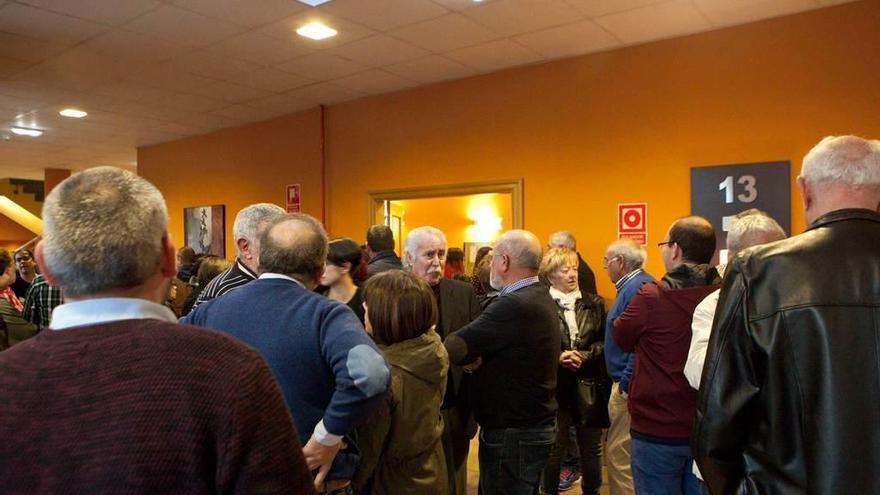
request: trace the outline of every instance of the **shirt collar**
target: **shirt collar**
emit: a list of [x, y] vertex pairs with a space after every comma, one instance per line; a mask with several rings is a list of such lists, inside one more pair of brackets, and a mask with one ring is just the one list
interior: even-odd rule
[[134, 319], [154, 319], [176, 323], [177, 319], [169, 308], [144, 299], [134, 298], [109, 297], [105, 298], [90, 299], [63, 304], [53, 309], [50, 328], [54, 330], [62, 330], [68, 328]]
[[236, 262], [240, 270], [250, 275], [255, 279], [256, 279], [258, 275], [243, 263], [240, 258], [237, 258]]
[[518, 290], [525, 287], [535, 284], [539, 282], [538, 276], [534, 276], [525, 278], [513, 283], [506, 286], [500, 291], [499, 295], [502, 296], [509, 294]]
[[306, 288], [303, 283], [299, 281], [292, 277], [286, 275], [274, 273], [264, 273], [259, 276], [259, 279], [282, 279], [291, 281], [295, 283], [304, 289]]
[[629, 273], [622, 277], [617, 281], [615, 285], [618, 292], [625, 286], [627, 282], [628, 282], [640, 273], [644, 271], [640, 268]]

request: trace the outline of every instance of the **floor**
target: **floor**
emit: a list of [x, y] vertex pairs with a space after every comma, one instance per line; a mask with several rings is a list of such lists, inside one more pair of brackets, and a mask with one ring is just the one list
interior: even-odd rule
[[[471, 442], [468, 461], [468, 495], [477, 495], [477, 491], [479, 475], [478, 459], [477, 455], [478, 449], [478, 439], [475, 437]], [[600, 489], [600, 495], [608, 495], [607, 475], [603, 466], [603, 483]], [[579, 485], [576, 485], [571, 491], [562, 493], [581, 494]]]

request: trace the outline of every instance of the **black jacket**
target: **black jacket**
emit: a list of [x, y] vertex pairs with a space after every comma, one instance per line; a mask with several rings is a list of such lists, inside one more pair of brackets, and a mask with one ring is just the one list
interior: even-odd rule
[[597, 288], [595, 276], [589, 265], [585, 262], [579, 253], [577, 253], [578, 261], [578, 281], [579, 289], [582, 294], [597, 294]]
[[367, 276], [368, 278], [378, 273], [394, 269], [402, 269], [402, 263], [400, 259], [394, 251], [382, 251], [379, 252], [369, 260], [367, 267]]
[[[597, 382], [610, 389], [610, 379], [607, 373], [604, 356], [604, 336], [606, 311], [603, 299], [595, 294], [582, 294], [582, 298], [575, 303], [575, 317], [578, 327], [577, 338], [572, 342], [562, 306], [557, 303], [562, 350], [578, 350], [583, 358], [582, 365], [576, 373], [560, 365], [558, 369], [556, 398], [560, 408], [570, 408], [573, 413], [592, 407], [607, 408], [607, 397], [602, 397], [601, 403], [587, 404], [576, 404], [579, 399], [577, 388], [579, 379]], [[575, 422], [579, 422], [578, 414], [574, 414]]]
[[805, 234], [747, 250], [728, 265], [705, 362], [692, 447], [699, 466], [713, 494], [880, 494], [880, 376], [880, 227], [880, 214], [867, 210], [839, 210], [819, 218]]

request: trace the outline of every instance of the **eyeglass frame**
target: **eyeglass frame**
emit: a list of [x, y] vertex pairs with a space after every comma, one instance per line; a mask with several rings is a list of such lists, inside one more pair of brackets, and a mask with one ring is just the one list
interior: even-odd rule
[[663, 241], [663, 242], [656, 243], [658, 247], [669, 246], [670, 246], [677, 243], [676, 241]]

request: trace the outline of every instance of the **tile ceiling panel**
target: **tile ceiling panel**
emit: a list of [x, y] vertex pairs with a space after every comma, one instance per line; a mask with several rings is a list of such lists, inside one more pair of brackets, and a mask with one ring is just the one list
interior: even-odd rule
[[508, 36], [535, 31], [572, 22], [584, 18], [581, 13], [563, 1], [530, 0], [496, 0], [478, 7], [464, 11], [463, 15], [467, 16], [496, 32]]
[[[841, 0], [491, 0], [478, 3], [471, 0], [336, 0], [315, 9], [287, 0], [0, 0], [0, 175], [29, 173], [39, 179], [42, 167], [80, 168], [102, 164], [133, 167], [138, 147], [352, 99], [470, 75], [697, 32], [846, 2]], [[340, 31], [337, 36], [320, 42], [297, 36], [295, 29], [317, 19]], [[11, 136], [7, 128], [14, 123], [47, 129], [39, 140]], [[56, 112], [65, 107], [81, 108], [91, 113], [85, 120], [63, 119]]]
[[330, 14], [351, 20], [379, 31], [385, 31], [406, 25], [440, 16], [448, 12], [448, 10], [429, 0], [335, 0], [322, 6], [321, 10]]
[[277, 66], [277, 68], [288, 72], [310, 78], [314, 80], [325, 80], [338, 78], [366, 70], [368, 66], [340, 57], [324, 52], [319, 52], [295, 59]]
[[254, 0], [172, 0], [176, 6], [210, 17], [218, 19], [244, 27], [251, 28], [268, 24], [305, 10], [309, 7], [293, 0], [259, 0], [257, 4]]
[[610, 49], [622, 45], [618, 40], [591, 20], [585, 20], [577, 22], [522, 35], [515, 38], [517, 42], [538, 53], [547, 59], [553, 59], [567, 57]]
[[202, 46], [209, 45], [243, 32], [242, 28], [226, 22], [212, 19], [180, 8], [166, 5], [148, 13], [124, 25], [125, 29], [153, 35], [164, 40], [189, 46]]
[[417, 58], [429, 54], [426, 50], [385, 35], [380, 34], [329, 50], [332, 54], [343, 57], [367, 66], [379, 67]]
[[162, 4], [156, 0], [19, 0], [19, 2], [70, 16], [111, 25], [118, 25], [133, 19], [140, 15], [156, 8]]
[[458, 13], [452, 13], [440, 17], [401, 28], [391, 32], [392, 36], [436, 53], [441, 53], [494, 40], [500, 38], [501, 36], [476, 22]]
[[696, 8], [690, 0], [670, 0], [665, 2], [624, 12], [595, 18], [597, 22], [623, 42], [632, 44], [690, 34], [711, 29], [711, 24]]
[[0, 30], [46, 41], [70, 45], [80, 42], [108, 30], [108, 27], [100, 24], [50, 12], [20, 4], [6, 4], [0, 8]]

